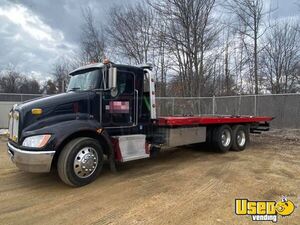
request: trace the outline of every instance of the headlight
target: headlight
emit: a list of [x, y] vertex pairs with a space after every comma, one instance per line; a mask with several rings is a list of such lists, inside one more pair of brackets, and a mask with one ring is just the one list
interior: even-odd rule
[[51, 136], [52, 135], [47, 134], [45, 135], [40, 135], [32, 136], [25, 138], [25, 140], [23, 142], [22, 146], [29, 147], [41, 148], [45, 146], [49, 140]]

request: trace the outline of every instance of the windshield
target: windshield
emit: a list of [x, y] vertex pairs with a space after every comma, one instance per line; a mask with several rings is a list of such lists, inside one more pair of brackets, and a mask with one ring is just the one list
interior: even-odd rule
[[77, 74], [72, 76], [69, 83], [67, 91], [77, 91], [92, 90], [96, 88], [99, 80], [100, 74], [100, 70], [98, 69], [92, 69], [94, 70], [86, 71], [87, 70], [77, 73]]

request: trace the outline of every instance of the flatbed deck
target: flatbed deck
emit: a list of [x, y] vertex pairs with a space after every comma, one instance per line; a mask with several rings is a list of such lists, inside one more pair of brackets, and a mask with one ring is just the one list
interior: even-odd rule
[[205, 125], [224, 124], [245, 123], [260, 123], [270, 121], [274, 118], [273, 117], [255, 116], [170, 116], [168, 117], [159, 117], [158, 120], [158, 125], [161, 126], [179, 126], [200, 125]]

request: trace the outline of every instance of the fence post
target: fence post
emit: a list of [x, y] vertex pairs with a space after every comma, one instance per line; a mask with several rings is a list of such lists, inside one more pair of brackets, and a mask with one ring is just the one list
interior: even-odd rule
[[238, 115], [241, 115], [241, 103], [242, 97], [243, 96], [239, 95], [239, 100], [238, 111]]
[[23, 95], [21, 93], [20, 97], [21, 95], [21, 102], [23, 102]]
[[215, 96], [213, 95], [212, 101], [213, 99], [212, 106], [213, 115], [215, 115]]
[[174, 114], [175, 112], [175, 98], [173, 96], [173, 98], [172, 101], [173, 99], [172, 104], [172, 115], [176, 115]]
[[201, 97], [199, 97], [199, 101], [198, 104], [199, 104], [198, 107], [199, 105], [198, 110], [200, 116], [201, 114]]
[[254, 95], [254, 115], [257, 116], [257, 95]]

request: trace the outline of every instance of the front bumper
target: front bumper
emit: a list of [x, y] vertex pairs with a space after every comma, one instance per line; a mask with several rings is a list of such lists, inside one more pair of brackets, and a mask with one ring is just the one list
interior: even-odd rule
[[8, 148], [8, 154], [13, 163], [20, 169], [29, 172], [37, 173], [50, 172], [52, 162], [55, 152], [56, 151], [28, 151], [19, 149], [9, 143], [7, 144]]

